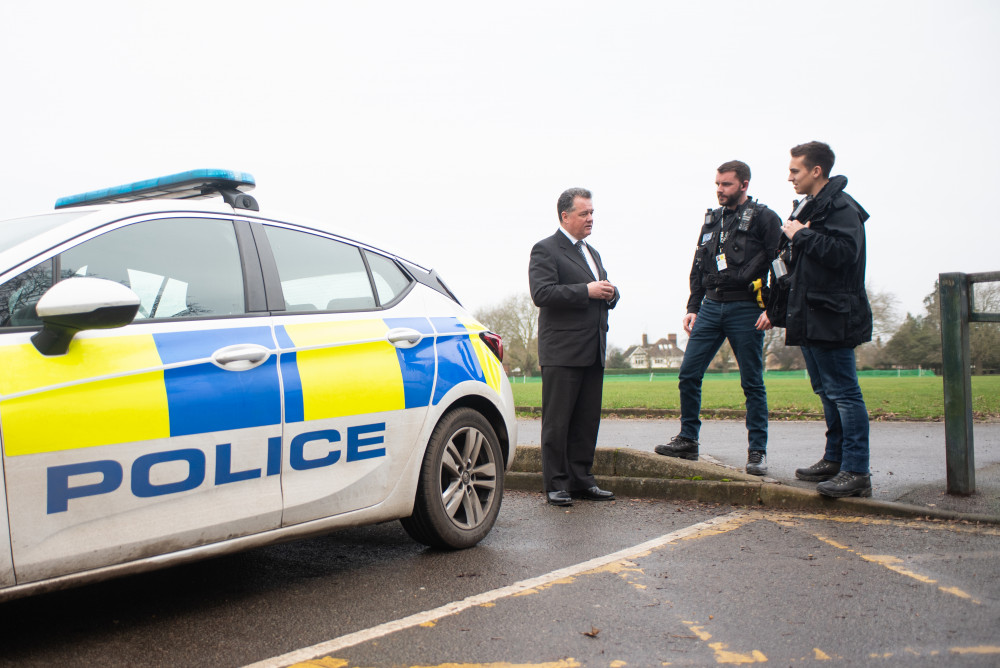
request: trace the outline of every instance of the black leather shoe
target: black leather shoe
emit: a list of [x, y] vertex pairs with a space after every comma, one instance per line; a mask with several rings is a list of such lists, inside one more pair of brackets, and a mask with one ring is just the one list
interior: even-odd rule
[[824, 481], [829, 480], [835, 476], [840, 470], [840, 463], [822, 459], [818, 462], [810, 467], [796, 469], [795, 474], [796, 478], [807, 481]]
[[584, 490], [579, 490], [571, 493], [572, 498], [576, 498], [594, 501], [614, 500], [615, 496], [613, 492], [601, 489], [596, 485]]
[[832, 479], [818, 484], [816, 488], [819, 493], [825, 496], [839, 498], [852, 496], [871, 497], [872, 491], [870, 475], [844, 471], [840, 471]]
[[572, 505], [572, 498], [569, 492], [559, 490], [547, 492], [547, 502], [552, 505], [559, 506], [567, 506]]
[[697, 460], [699, 453], [699, 442], [685, 437], [677, 435], [669, 443], [655, 446], [654, 451], [658, 454], [671, 457], [681, 458], [687, 460]]

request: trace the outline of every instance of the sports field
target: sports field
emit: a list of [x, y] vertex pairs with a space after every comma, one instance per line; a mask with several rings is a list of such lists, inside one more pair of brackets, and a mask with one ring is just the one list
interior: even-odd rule
[[[860, 372], [859, 380], [870, 415], [875, 419], [892, 419], [943, 420], [943, 391], [942, 378], [938, 376], [898, 376], [872, 375]], [[680, 409], [676, 374], [616, 376], [609, 373], [605, 378], [603, 404], [606, 409], [640, 408], [655, 409]], [[778, 413], [822, 413], [820, 402], [812, 390], [805, 372], [771, 372], [765, 375], [769, 410]], [[703, 387], [702, 409], [744, 409], [744, 399], [737, 373], [707, 374]], [[1000, 418], [1000, 376], [974, 376], [972, 380], [973, 412], [976, 420]], [[511, 378], [515, 404], [519, 407], [541, 407], [541, 377], [521, 378]]]

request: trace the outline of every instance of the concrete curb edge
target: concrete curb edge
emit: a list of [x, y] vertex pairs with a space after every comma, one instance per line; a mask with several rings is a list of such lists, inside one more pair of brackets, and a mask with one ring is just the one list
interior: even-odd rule
[[[615, 492], [618, 497], [653, 498], [667, 500], [683, 500], [707, 503], [827, 512], [834, 511], [918, 519], [959, 520], [973, 523], [1000, 524], [1000, 517], [950, 511], [856, 497], [832, 500], [813, 491], [786, 485], [772, 479], [753, 476], [704, 461], [689, 461], [623, 448], [597, 448], [593, 472], [600, 486]], [[541, 471], [540, 446], [518, 446], [511, 471], [507, 473], [505, 486], [510, 489], [537, 492], [544, 492]]]

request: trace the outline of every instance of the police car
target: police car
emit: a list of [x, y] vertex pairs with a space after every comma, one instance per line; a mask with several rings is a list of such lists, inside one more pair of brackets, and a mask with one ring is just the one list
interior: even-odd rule
[[264, 214], [252, 196], [253, 176], [225, 170], [197, 170], [60, 199], [51, 213], [0, 222], [0, 600], [363, 524], [399, 519], [411, 537], [429, 546], [454, 549], [475, 546], [494, 525], [517, 440], [511, 389], [502, 367], [502, 341], [469, 315], [436, 273], [402, 258], [314, 226]]

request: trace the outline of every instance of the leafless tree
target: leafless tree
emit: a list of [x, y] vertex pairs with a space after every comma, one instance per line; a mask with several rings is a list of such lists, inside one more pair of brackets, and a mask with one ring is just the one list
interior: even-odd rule
[[901, 324], [901, 318], [898, 311], [898, 298], [892, 292], [875, 290], [869, 283], [866, 289], [873, 316], [873, 341], [882, 340], [887, 341]]
[[511, 371], [519, 369], [522, 374], [534, 374], [537, 370], [537, 333], [538, 309], [526, 293], [511, 295], [495, 306], [477, 310], [474, 315], [480, 322], [503, 338], [505, 351], [505, 363]]

